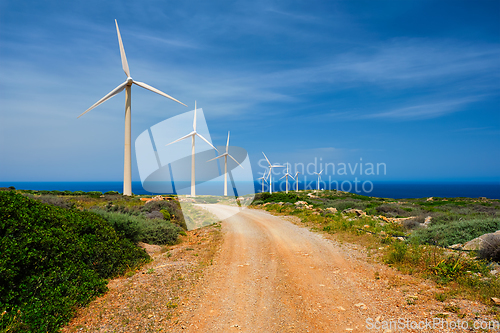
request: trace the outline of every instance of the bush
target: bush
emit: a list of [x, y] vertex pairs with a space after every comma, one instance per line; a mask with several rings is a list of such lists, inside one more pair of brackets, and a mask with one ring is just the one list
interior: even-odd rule
[[164, 245], [166, 244], [171, 245], [177, 242], [178, 235], [182, 230], [180, 227], [176, 226], [169, 222], [162, 219], [152, 219], [141, 225], [141, 233], [140, 235], [141, 241], [150, 244]]
[[39, 201], [43, 203], [48, 204], [59, 207], [69, 209], [74, 208], [74, 203], [68, 201], [67, 199], [60, 197], [52, 195], [46, 195], [34, 196], [30, 194], [26, 195], [31, 198]]
[[294, 193], [290, 193], [278, 192], [271, 194], [267, 192], [263, 192], [265, 193], [259, 193], [255, 195], [254, 202], [257, 201], [261, 201], [265, 203], [270, 202], [287, 202], [294, 203], [298, 201], [300, 201], [299, 200], [298, 196]]
[[381, 214], [391, 217], [401, 216], [402, 217], [407, 217], [411, 215], [409, 212], [393, 204], [384, 204], [377, 207], [376, 208], [377, 211]]
[[420, 227], [421, 225], [421, 223], [416, 219], [409, 219], [403, 221], [403, 227], [407, 230], [412, 230]]
[[[175, 201], [170, 201], [164, 200], [162, 201], [151, 201], [147, 203], [142, 207], [142, 211], [149, 213], [156, 211], [160, 212], [165, 209], [170, 215], [170, 221], [187, 231], [187, 226], [181, 209], [179, 203]], [[159, 216], [157, 217], [161, 219], [162, 217]], [[164, 219], [164, 214], [163, 216]]]
[[159, 212], [163, 215], [163, 217], [165, 220], [169, 221], [171, 220], [171, 216], [169, 212], [168, 211], [168, 210], [163, 209]]
[[422, 228], [415, 231], [411, 237], [414, 238], [423, 243], [440, 245], [441, 246], [448, 246], [459, 243], [464, 243], [480, 236], [484, 234], [494, 232], [500, 229], [500, 218], [476, 218], [471, 220], [455, 221], [444, 224], [432, 224], [426, 229]]
[[114, 212], [107, 212], [103, 210], [94, 210], [92, 211], [98, 214], [110, 223], [118, 234], [130, 240], [134, 243], [140, 242], [140, 234], [141, 232], [140, 227], [143, 222], [143, 218], [136, 216]]
[[165, 221], [162, 213], [157, 211], [145, 214], [150, 216], [154, 215], [160, 217], [150, 219], [149, 216], [145, 217], [141, 215], [137, 216], [115, 212], [108, 212], [101, 210], [93, 210], [98, 214], [108, 221], [115, 229], [117, 233], [136, 243], [140, 241], [150, 244], [161, 245], [170, 244], [175, 244], [177, 241], [178, 234], [182, 229], [168, 221]]
[[0, 310], [3, 314], [0, 318], [0, 331], [19, 332], [49, 332], [57, 331], [59, 327], [68, 322], [78, 307], [84, 306], [97, 296], [106, 291], [107, 279], [122, 273], [130, 267], [135, 267], [149, 259], [147, 253], [127, 240], [120, 238], [110, 224], [94, 213], [67, 209], [45, 204], [22, 195], [11, 192], [0, 192], [0, 272]]
[[325, 204], [325, 208], [327, 208], [331, 207], [335, 208], [339, 211], [342, 211], [350, 208], [363, 210], [367, 207], [368, 203], [364, 201], [360, 200], [352, 199], [354, 200], [344, 199], [339, 199], [335, 200], [330, 200]]
[[118, 195], [121, 193], [117, 191], [108, 191], [103, 194], [105, 195]]
[[485, 259], [500, 262], [500, 234], [492, 234], [487, 236], [486, 236], [481, 245], [479, 252], [479, 257]]

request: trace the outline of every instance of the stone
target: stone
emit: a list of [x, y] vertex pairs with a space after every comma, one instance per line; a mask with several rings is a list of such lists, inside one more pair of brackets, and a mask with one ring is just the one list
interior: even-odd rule
[[462, 248], [463, 244], [458, 243], [450, 246], [448, 247], [451, 249], [453, 249], [458, 250]]
[[491, 299], [496, 305], [500, 305], [500, 298], [492, 297]]
[[367, 308], [365, 304], [363, 303], [358, 303], [354, 305], [356, 307], [364, 310], [365, 309]]
[[464, 250], [472, 250], [476, 251], [480, 249], [483, 241], [487, 236], [492, 235], [498, 235], [496, 236], [500, 237], [500, 230], [493, 233], [484, 234], [470, 241], [465, 243], [463, 247]]

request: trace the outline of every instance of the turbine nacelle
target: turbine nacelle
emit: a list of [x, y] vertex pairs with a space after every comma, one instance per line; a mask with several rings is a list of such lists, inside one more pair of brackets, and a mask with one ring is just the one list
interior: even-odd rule
[[126, 80], [127, 84], [127, 85], [131, 86], [132, 84], [133, 82], [134, 84], [134, 80], [129, 76], [129, 78], [128, 76]]

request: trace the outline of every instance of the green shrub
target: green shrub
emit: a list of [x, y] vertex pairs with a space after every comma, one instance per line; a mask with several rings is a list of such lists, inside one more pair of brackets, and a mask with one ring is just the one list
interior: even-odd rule
[[52, 195], [46, 195], [34, 196], [30, 194], [26, 194], [27, 196], [31, 198], [39, 201], [43, 203], [53, 205], [58, 207], [65, 208], [69, 209], [74, 208], [74, 203], [71, 202], [64, 198]]
[[158, 219], [151, 219], [153, 220], [148, 220], [143, 224], [141, 226], [141, 230], [140, 237], [141, 241], [149, 244], [166, 245], [166, 244], [171, 245], [177, 242], [178, 235], [182, 230], [180, 227], [176, 226], [169, 222], [164, 220]]
[[418, 239], [421, 243], [434, 244], [442, 246], [448, 246], [459, 243], [464, 243], [482, 235], [500, 230], [500, 217], [493, 218], [478, 218], [467, 220], [448, 222], [450, 223], [432, 224], [426, 229], [422, 228], [415, 231], [411, 237]]
[[144, 218], [127, 214], [124, 214], [116, 212], [109, 212], [102, 210], [92, 210], [110, 223], [118, 234], [130, 240], [134, 243], [140, 242], [141, 226], [143, 223]]
[[117, 191], [108, 191], [103, 194], [105, 195], [118, 195], [121, 193]]
[[389, 265], [390, 264], [400, 263], [405, 260], [406, 255], [408, 248], [407, 244], [404, 242], [400, 241], [396, 241], [392, 243], [390, 250], [386, 256], [386, 261]]
[[296, 193], [292, 193], [278, 192], [271, 194], [267, 192], [263, 192], [265, 193], [259, 193], [255, 195], [254, 201], [261, 201], [265, 203], [270, 202], [287, 202], [294, 203], [300, 200]]
[[94, 213], [67, 209], [45, 204], [12, 192], [0, 192], [0, 313], [4, 313], [0, 318], [0, 332], [55, 332], [62, 325], [68, 322], [78, 307], [84, 306], [97, 296], [106, 291], [107, 279], [123, 273], [130, 267], [135, 267], [149, 259], [147, 253], [127, 240], [120, 238], [110, 224]]
[[162, 213], [163, 217], [165, 220], [170, 221], [171, 217], [171, 216], [168, 210], [162, 209], [160, 212]]

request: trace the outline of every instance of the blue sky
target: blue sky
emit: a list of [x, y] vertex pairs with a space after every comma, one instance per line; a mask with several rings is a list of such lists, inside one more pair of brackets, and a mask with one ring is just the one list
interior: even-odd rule
[[[316, 158], [326, 163], [386, 163], [386, 175], [363, 177], [372, 180], [464, 180], [500, 181], [500, 1], [209, 1], [3, 1], [0, 7], [0, 181], [49, 181], [122, 180], [123, 174], [124, 93], [120, 94], [80, 118], [76, 117], [124, 80], [114, 22], [118, 19], [132, 77], [157, 88], [188, 104], [187, 108], [135, 86], [132, 93], [132, 140], [149, 127], [168, 118], [193, 109], [195, 100], [203, 108], [214, 144], [224, 146], [227, 130], [231, 130], [231, 144], [248, 149], [257, 179], [263, 150], [273, 163], [311, 163]], [[136, 161], [133, 161], [133, 180], [139, 180]]]

